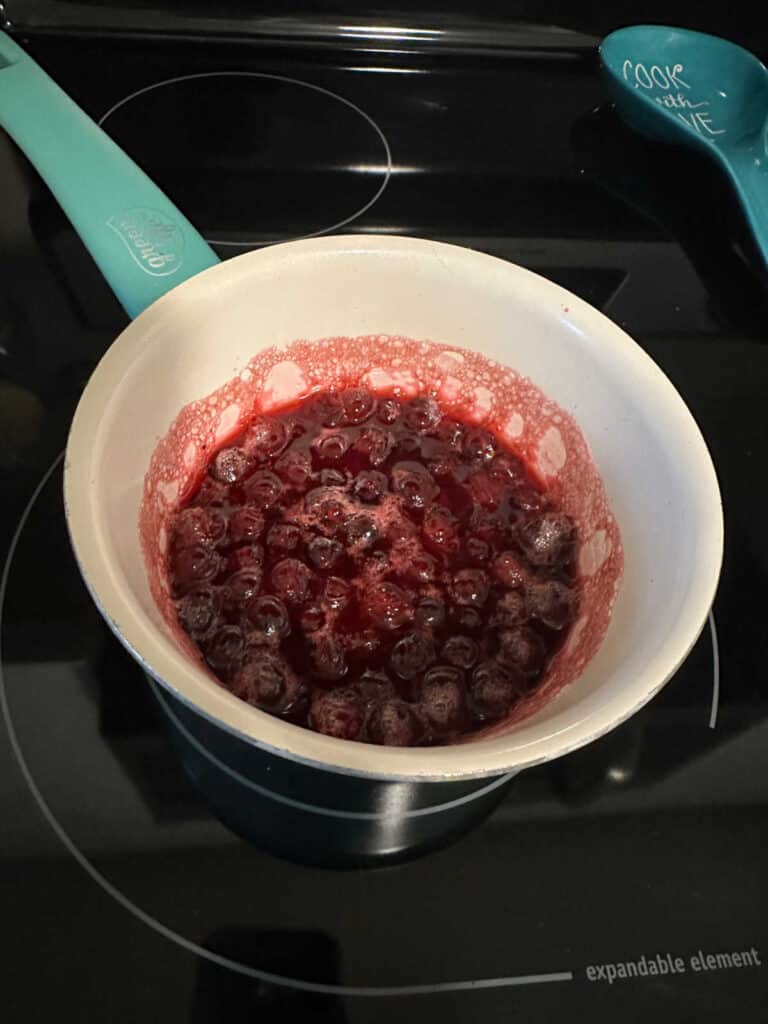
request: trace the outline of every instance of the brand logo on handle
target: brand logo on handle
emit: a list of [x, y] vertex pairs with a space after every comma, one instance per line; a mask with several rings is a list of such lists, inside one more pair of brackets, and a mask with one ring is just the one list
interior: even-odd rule
[[179, 228], [169, 217], [158, 211], [146, 208], [135, 208], [110, 218], [106, 223], [120, 238], [134, 261], [144, 272], [152, 276], [161, 277], [172, 275], [179, 269], [183, 261], [184, 243], [183, 234]]

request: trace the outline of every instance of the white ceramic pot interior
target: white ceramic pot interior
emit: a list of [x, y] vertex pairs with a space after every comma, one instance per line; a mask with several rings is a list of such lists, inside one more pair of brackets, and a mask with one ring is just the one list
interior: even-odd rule
[[[614, 324], [573, 295], [515, 265], [464, 249], [420, 240], [356, 236], [288, 243], [239, 257], [191, 279], [153, 305], [125, 330], [102, 359], [85, 391], [73, 422], [65, 470], [67, 514], [76, 555], [91, 593], [117, 634], [160, 681], [206, 716], [268, 748], [343, 771], [387, 777], [455, 778], [497, 773], [556, 757], [597, 737], [633, 713], [663, 685], [688, 653], [703, 625], [716, 588], [722, 554], [722, 518], [716, 478], [706, 447], [686, 406], [654, 363]], [[621, 531], [625, 559], [623, 579], [605, 642], [581, 676], [541, 709], [506, 733], [455, 746], [405, 750], [337, 740], [286, 724], [243, 703], [214, 682], [204, 669], [181, 653], [150, 593], [139, 539], [138, 520], [144, 477], [155, 447], [183, 406], [206, 396], [238, 374], [259, 349], [303, 339], [370, 334], [400, 335], [474, 349], [527, 375], [578, 422], [590, 446]]]

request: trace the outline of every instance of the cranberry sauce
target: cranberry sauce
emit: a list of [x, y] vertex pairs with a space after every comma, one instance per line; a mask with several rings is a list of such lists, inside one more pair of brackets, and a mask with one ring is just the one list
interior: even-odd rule
[[519, 702], [539, 688], [576, 615], [579, 599], [574, 560], [576, 529], [519, 458], [487, 430], [447, 416], [432, 396], [400, 400], [354, 388], [318, 394], [277, 414], [261, 417], [213, 457], [197, 490], [171, 518], [168, 571], [179, 622], [221, 682], [242, 699], [267, 712], [328, 735], [380, 744], [409, 746], [447, 743], [507, 716]]

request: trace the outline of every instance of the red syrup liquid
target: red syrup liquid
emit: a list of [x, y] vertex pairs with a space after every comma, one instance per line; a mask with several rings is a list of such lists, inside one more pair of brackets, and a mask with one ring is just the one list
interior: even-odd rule
[[436, 745], [502, 729], [538, 708], [582, 669], [603, 638], [621, 571], [621, 544], [597, 473], [576, 424], [526, 379], [476, 354], [406, 339], [386, 339], [391, 346], [385, 364], [379, 338], [339, 339], [263, 352], [242, 375], [207, 400], [186, 407], [157, 449], [146, 481], [140, 528], [153, 592], [168, 621], [183, 630], [182, 646], [201, 657], [218, 680], [237, 696], [268, 713], [328, 735], [388, 745]]

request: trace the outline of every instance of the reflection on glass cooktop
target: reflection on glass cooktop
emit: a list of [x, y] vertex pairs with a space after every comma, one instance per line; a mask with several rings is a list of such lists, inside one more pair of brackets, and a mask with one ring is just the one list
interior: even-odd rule
[[102, 40], [98, 46], [74, 36], [32, 40], [31, 51], [158, 179], [227, 256], [276, 238], [339, 230], [418, 234], [476, 247], [545, 274], [595, 304], [632, 334], [674, 380], [703, 428], [721, 479], [727, 522], [726, 560], [714, 617], [682, 668], [656, 700], [608, 737], [563, 760], [520, 774], [492, 815], [459, 842], [415, 861], [379, 870], [335, 872], [279, 861], [238, 838], [211, 814], [169, 747], [151, 687], [93, 608], [73, 560], [62, 515], [60, 450], [83, 383], [125, 319], [52, 198], [6, 140], [0, 138], [0, 242], [6, 255], [0, 294], [0, 535], [7, 544], [22, 520], [2, 602], [2, 694], [7, 730], [0, 742], [0, 882], [6, 925], [14, 936], [2, 1000], [9, 1020], [43, 1020], [64, 1008], [84, 1020], [261, 1021], [487, 1021], [630, 1020], [760, 1020], [768, 991], [765, 858], [768, 763], [765, 602], [768, 574], [765, 405], [768, 376], [764, 282], [722, 182], [687, 155], [658, 151], [628, 134], [607, 109], [594, 65], [580, 53], [478, 57], [270, 50], [215, 43]]
[[338, 230], [372, 207], [385, 189], [391, 173], [391, 154], [384, 132], [366, 112], [343, 96], [314, 84], [286, 76], [254, 72], [212, 71], [159, 80], [120, 98], [98, 121], [180, 206], [211, 244], [238, 249]]

